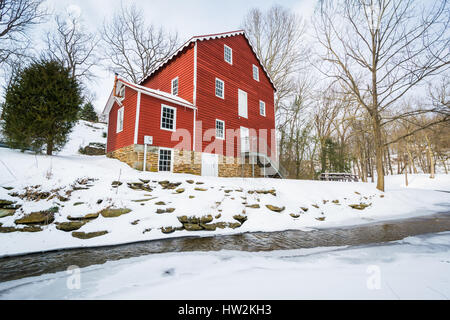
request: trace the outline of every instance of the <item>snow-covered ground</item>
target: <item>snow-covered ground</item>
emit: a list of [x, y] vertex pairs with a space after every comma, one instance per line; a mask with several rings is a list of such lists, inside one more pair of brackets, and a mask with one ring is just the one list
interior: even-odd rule
[[[77, 153], [79, 147], [92, 142], [105, 142], [103, 125], [81, 122], [75, 129], [68, 144], [58, 155], [50, 157], [0, 148], [0, 199], [14, 201], [22, 206], [14, 215], [0, 218], [1, 228], [16, 227], [15, 220], [33, 212], [58, 207], [54, 223], [43, 227], [43, 232], [18, 232], [0, 233], [0, 256], [64, 248], [107, 245], [154, 239], [192, 235], [230, 234], [253, 231], [277, 231], [289, 229], [302, 229], [340, 226], [422, 215], [442, 211], [450, 211], [450, 194], [433, 190], [450, 190], [450, 176], [441, 174], [432, 180], [426, 175], [409, 175], [410, 184], [408, 188], [403, 187], [403, 176], [386, 177], [386, 193], [379, 192], [372, 183], [330, 182], [249, 178], [217, 178], [180, 174], [140, 172], [119, 161], [101, 156], [85, 156]], [[79, 217], [110, 207], [132, 209], [129, 213], [113, 218], [100, 216], [82, 226], [77, 232], [107, 231], [109, 233], [90, 239], [73, 238], [72, 233], [56, 229], [56, 223], [67, 222], [68, 216]], [[227, 227], [213, 231], [194, 231], [180, 230], [167, 234], [162, 232], [161, 227], [179, 228], [183, 226], [178, 217], [202, 216], [212, 215], [214, 223], [228, 224], [237, 222], [234, 216], [240, 215], [248, 219], [237, 229]], [[49, 192], [51, 196], [39, 201], [20, 199], [17, 195], [23, 194], [26, 187], [35, 186], [33, 193]], [[139, 182], [139, 179], [150, 180], [148, 184], [152, 191], [134, 190], [127, 187], [127, 182]], [[178, 193], [171, 189], [163, 189], [159, 182], [164, 180], [181, 183], [177, 188], [185, 191]], [[79, 182], [85, 178], [94, 179], [86, 182], [89, 189], [72, 190], [76, 187], [87, 187]], [[357, 204], [369, 205], [363, 210], [357, 210], [349, 206]], [[273, 212], [266, 205], [284, 208], [282, 212]], [[111, 185], [114, 180], [120, 180], [123, 184], [116, 188]], [[157, 209], [175, 209], [174, 211], [158, 214]], [[65, 196], [69, 201], [61, 201], [57, 196]], [[267, 191], [262, 194], [254, 191]], [[193, 185], [186, 181], [193, 180]], [[65, 192], [73, 190], [70, 195]]]
[[450, 299], [450, 231], [438, 234], [412, 237], [399, 241], [372, 246], [321, 248], [253, 253], [233, 251], [174, 253], [156, 254], [110, 262], [79, 269], [73, 266], [67, 271], [0, 283], [0, 299], [272, 299]]

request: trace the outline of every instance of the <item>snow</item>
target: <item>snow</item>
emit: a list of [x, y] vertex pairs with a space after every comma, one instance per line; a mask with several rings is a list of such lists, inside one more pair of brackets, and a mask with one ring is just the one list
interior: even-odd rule
[[[108, 234], [90, 239], [79, 239], [72, 237], [71, 233], [57, 230], [54, 223], [47, 226], [40, 232], [22, 232], [0, 233], [0, 256], [12, 255], [65, 248], [109, 245], [180, 236], [205, 236], [257, 231], [272, 231], [334, 227], [429, 214], [441, 211], [450, 211], [450, 193], [434, 191], [433, 189], [450, 191], [450, 175], [439, 174], [433, 181], [426, 175], [410, 175], [410, 186], [406, 189], [402, 184], [402, 176], [386, 176], [386, 193], [379, 192], [372, 183], [338, 182], [252, 178], [219, 178], [180, 174], [140, 172], [117, 160], [101, 156], [85, 156], [77, 153], [79, 147], [92, 142], [106, 142], [102, 135], [105, 125], [80, 122], [75, 128], [67, 146], [56, 156], [37, 155], [4, 148], [0, 149], [0, 199], [13, 200], [23, 207], [12, 216], [0, 218], [3, 227], [16, 226], [13, 221], [28, 213], [59, 206], [60, 210], [55, 215], [55, 222], [66, 222], [68, 216], [79, 216], [100, 211], [108, 206], [132, 209], [130, 213], [114, 218], [100, 217], [86, 224], [77, 231], [89, 232], [107, 230]], [[178, 216], [219, 216], [212, 222], [237, 222], [232, 217], [241, 213], [249, 219], [238, 229], [227, 228], [214, 231], [176, 231], [170, 234], [161, 233], [161, 227], [180, 227]], [[92, 187], [88, 190], [73, 191], [68, 202], [62, 202], [55, 198], [50, 200], [28, 201], [8, 195], [12, 192], [22, 193], [25, 187], [38, 186], [37, 190], [52, 192], [62, 195], [80, 178], [93, 178]], [[126, 182], [139, 182], [138, 178], [151, 180], [152, 192], [131, 190]], [[186, 189], [184, 193], [174, 194], [173, 190], [164, 190], [157, 182], [164, 180], [183, 183], [178, 187]], [[277, 213], [265, 208], [268, 204], [286, 208], [283, 212]], [[252, 193], [248, 191], [276, 189], [276, 195]], [[363, 210], [354, 210], [348, 205], [364, 203], [370, 206]], [[156, 214], [157, 208], [176, 208], [172, 213]], [[118, 189], [110, 186], [115, 179], [124, 183]], [[260, 204], [260, 209], [247, 208], [244, 204]], [[189, 179], [205, 183], [201, 185], [186, 183]], [[206, 188], [208, 191], [196, 191], [196, 187]], [[140, 203], [132, 200], [153, 199]], [[164, 206], [155, 205], [159, 201], [166, 202]], [[291, 213], [301, 215], [293, 219]], [[13, 191], [1, 187], [14, 187]], [[308, 208], [308, 212], [303, 212], [302, 207]], [[77, 201], [84, 204], [74, 206]], [[322, 222], [317, 218], [326, 218]]]
[[206, 299], [446, 299], [450, 298], [450, 231], [438, 234], [417, 236], [394, 242], [377, 245], [350, 247], [335, 247], [251, 253], [239, 251], [197, 252], [155, 254], [105, 263], [101, 265], [95, 265], [69, 272], [65, 271], [0, 283], [0, 299]]

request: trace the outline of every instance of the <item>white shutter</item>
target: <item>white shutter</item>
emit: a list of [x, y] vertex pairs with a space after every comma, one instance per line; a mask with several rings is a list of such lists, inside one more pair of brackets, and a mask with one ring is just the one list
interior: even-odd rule
[[246, 118], [248, 117], [247, 98], [247, 94], [246, 92], [239, 89], [238, 90], [238, 115]]

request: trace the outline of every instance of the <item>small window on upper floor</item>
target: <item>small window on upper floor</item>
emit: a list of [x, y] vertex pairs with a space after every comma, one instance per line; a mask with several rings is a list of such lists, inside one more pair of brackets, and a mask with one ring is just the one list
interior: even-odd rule
[[125, 97], [125, 85], [122, 84], [121, 86], [117, 88], [116, 94], [118, 99], [123, 100]]
[[259, 81], [259, 69], [256, 65], [252, 65], [253, 67], [253, 79], [257, 81]]
[[225, 139], [225, 122], [221, 120], [217, 119], [216, 120], [216, 138], [219, 139]]
[[224, 99], [224, 81], [220, 80], [221, 79], [216, 78], [215, 83], [215, 94], [216, 96], [221, 98]]
[[173, 79], [171, 83], [171, 93], [174, 95], [178, 95], [179, 82], [178, 77], [177, 77]]
[[265, 102], [260, 100], [259, 102], [260, 114], [260, 115], [265, 116], [266, 116], [266, 109]]
[[232, 64], [232, 49], [226, 45], [224, 45], [224, 59], [227, 63]]
[[117, 114], [117, 120], [116, 129], [116, 133], [123, 131], [124, 113], [124, 107], [122, 107], [118, 109]]

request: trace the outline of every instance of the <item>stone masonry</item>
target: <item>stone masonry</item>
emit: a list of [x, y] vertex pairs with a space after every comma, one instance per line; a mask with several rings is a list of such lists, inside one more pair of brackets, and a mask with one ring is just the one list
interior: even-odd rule
[[[248, 157], [244, 159], [219, 155], [218, 173], [219, 177], [260, 177], [261, 170], [256, 163], [252, 165]], [[201, 153], [188, 150], [183, 150], [173, 149], [173, 173], [184, 173], [201, 175], [202, 158]], [[107, 157], [114, 158], [126, 163], [131, 167], [138, 170], [143, 170], [144, 150], [144, 145], [132, 145], [107, 153]], [[154, 172], [158, 172], [158, 159], [159, 147], [153, 146], [147, 146], [146, 171]]]

